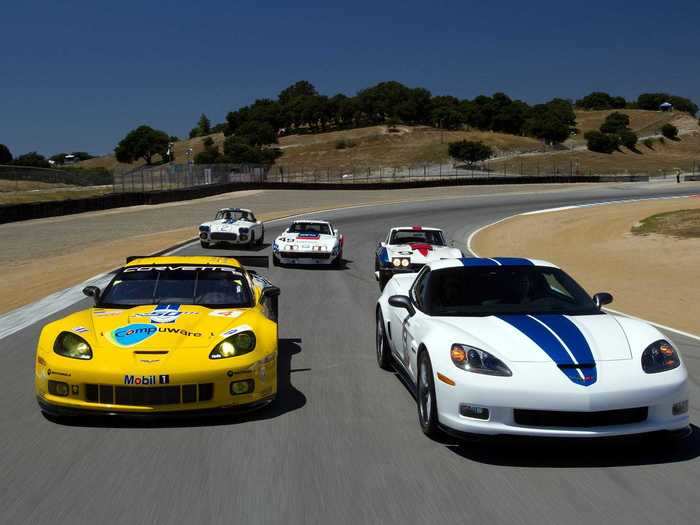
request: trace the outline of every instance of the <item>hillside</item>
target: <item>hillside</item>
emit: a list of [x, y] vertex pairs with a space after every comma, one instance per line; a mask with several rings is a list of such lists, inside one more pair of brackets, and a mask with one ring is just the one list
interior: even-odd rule
[[[669, 168], [680, 162], [687, 162], [699, 156], [692, 149], [693, 139], [685, 140], [684, 135], [698, 131], [698, 122], [687, 114], [625, 109], [620, 111], [630, 116], [631, 127], [640, 137], [641, 144], [643, 137], [657, 134], [664, 123], [673, 122], [681, 132], [681, 142], [660, 145], [652, 151], [640, 144], [639, 153], [624, 152], [601, 156], [585, 150], [584, 133], [598, 128], [612, 111], [576, 111], [578, 133], [563, 144], [571, 151], [548, 152], [539, 140], [528, 137], [480, 131], [446, 131], [424, 126], [398, 126], [396, 132], [389, 132], [388, 126], [376, 126], [315, 134], [291, 135], [279, 138], [279, 146], [285, 153], [275, 164], [291, 172], [321, 170], [329, 168], [342, 169], [369, 167], [396, 167], [449, 162], [447, 143], [459, 140], [471, 140], [482, 141], [494, 148], [498, 156], [508, 157], [508, 163], [523, 163], [536, 169], [536, 163], [553, 165], [550, 157], [558, 162], [578, 161], [594, 169], [608, 169], [644, 171]], [[141, 164], [121, 164], [111, 155], [92, 159], [79, 164], [84, 167], [104, 167], [109, 169], [126, 170], [133, 169]], [[187, 148], [193, 148], [193, 156], [203, 150], [203, 137], [175, 142], [176, 162], [184, 162]], [[209, 135], [222, 150], [224, 135], [220, 133]]]
[[579, 174], [649, 174], [654, 175], [674, 173], [678, 171], [700, 173], [700, 132], [696, 120], [694, 130], [685, 129], [684, 133], [676, 141], [655, 139], [649, 148], [641, 139], [635, 151], [623, 148], [611, 154], [596, 153], [585, 149], [581, 149], [534, 155], [524, 155], [506, 160], [493, 161], [488, 164], [492, 169], [505, 170], [510, 173], [540, 174], [544, 173]]

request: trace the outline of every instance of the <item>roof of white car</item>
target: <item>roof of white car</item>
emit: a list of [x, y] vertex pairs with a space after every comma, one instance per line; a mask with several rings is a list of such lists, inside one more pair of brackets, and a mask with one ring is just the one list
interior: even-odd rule
[[404, 231], [443, 231], [439, 228], [430, 227], [426, 227], [418, 225], [413, 225], [415, 226], [407, 226], [393, 227], [392, 230], [393, 231], [399, 230]]
[[312, 219], [297, 219], [292, 221], [292, 224], [302, 223], [313, 224], [326, 224], [330, 225], [330, 222], [326, 220]]
[[431, 270], [458, 267], [466, 267], [507, 266], [511, 267], [520, 266], [537, 266], [558, 268], [557, 266], [549, 262], [541, 260], [510, 257], [497, 257], [495, 258], [463, 258], [443, 259], [431, 262], [428, 265]]
[[220, 211], [218, 212], [243, 212], [252, 213], [252, 210], [243, 208], [222, 208], [218, 210]]

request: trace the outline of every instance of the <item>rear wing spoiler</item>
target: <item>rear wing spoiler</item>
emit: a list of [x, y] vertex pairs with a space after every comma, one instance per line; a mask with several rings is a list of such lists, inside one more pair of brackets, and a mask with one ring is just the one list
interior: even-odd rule
[[269, 260], [269, 256], [240, 255], [230, 256], [228, 258], [232, 258], [238, 261], [242, 266], [246, 267], [269, 268], [270, 266]]
[[[226, 256], [236, 260], [244, 267], [270, 268], [269, 256], [236, 255], [238, 256]], [[128, 264], [135, 260], [152, 257], [154, 256], [126, 256], [126, 263]]]

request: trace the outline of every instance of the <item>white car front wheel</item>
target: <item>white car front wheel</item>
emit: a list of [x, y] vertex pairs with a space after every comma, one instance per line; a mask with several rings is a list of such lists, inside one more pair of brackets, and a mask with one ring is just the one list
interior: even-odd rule
[[429, 356], [427, 351], [421, 351], [419, 358], [419, 366], [417, 384], [417, 403], [419, 423], [424, 434], [431, 438], [435, 438], [440, 435], [440, 431], [438, 422], [437, 409], [433, 372]]

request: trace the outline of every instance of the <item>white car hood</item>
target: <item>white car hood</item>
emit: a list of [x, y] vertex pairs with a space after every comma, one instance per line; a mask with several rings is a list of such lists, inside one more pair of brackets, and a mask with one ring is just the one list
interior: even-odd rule
[[590, 362], [591, 355], [595, 362], [603, 361], [630, 360], [632, 355], [626, 334], [614, 316], [604, 314], [594, 315], [565, 316], [556, 314], [533, 315], [511, 315], [480, 317], [440, 317], [435, 319], [464, 333], [463, 341], [452, 341], [458, 343], [471, 344], [484, 350], [495, 353], [500, 357], [512, 362], [541, 362], [554, 361], [559, 364]]
[[255, 223], [243, 220], [233, 221], [235, 220], [227, 220], [223, 219], [221, 220], [213, 221], [203, 224], [203, 226], [209, 226], [212, 232], [227, 232], [238, 233], [240, 228], [252, 228]]
[[410, 257], [411, 263], [416, 264], [425, 264], [432, 261], [448, 258], [459, 258], [463, 256], [460, 250], [446, 246], [439, 246], [423, 243], [409, 243], [411, 244], [393, 245], [386, 245], [387, 253], [390, 260], [395, 257]]

